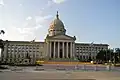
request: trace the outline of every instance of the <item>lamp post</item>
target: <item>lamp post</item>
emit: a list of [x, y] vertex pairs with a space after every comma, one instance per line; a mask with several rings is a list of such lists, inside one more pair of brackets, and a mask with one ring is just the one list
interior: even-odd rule
[[114, 59], [114, 67], [116, 63], [116, 56], [115, 49], [113, 47]]
[[[111, 69], [111, 49], [110, 51], [110, 58], [109, 63], [106, 67], [109, 72]], [[113, 51], [114, 53], [114, 48]]]
[[111, 66], [111, 52], [112, 54], [111, 49], [109, 49], [110, 51], [110, 58], [109, 63]]
[[[111, 70], [111, 61], [109, 60], [109, 62], [107, 61], [107, 57], [106, 58], [107, 63], [109, 63], [109, 64], [107, 64], [106, 68], [109, 71]], [[110, 51], [110, 59], [111, 59], [111, 51]], [[108, 56], [106, 55], [106, 56]], [[107, 54], [107, 53], [106, 54]]]

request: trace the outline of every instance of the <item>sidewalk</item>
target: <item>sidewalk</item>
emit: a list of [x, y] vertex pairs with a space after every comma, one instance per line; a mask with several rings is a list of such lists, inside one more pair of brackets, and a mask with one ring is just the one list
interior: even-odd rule
[[52, 64], [56, 65], [54, 64], [59, 65], [57, 64], [62, 65], [91, 65], [96, 66], [94, 65], [100, 66], [104, 66], [106, 65], [98, 64], [93, 64], [89, 62], [45, 62], [42, 64]]

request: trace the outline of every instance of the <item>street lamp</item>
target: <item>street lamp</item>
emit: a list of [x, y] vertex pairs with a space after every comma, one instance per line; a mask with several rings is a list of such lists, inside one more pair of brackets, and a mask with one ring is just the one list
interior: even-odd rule
[[107, 54], [107, 50], [105, 50], [106, 54], [105, 59], [106, 57], [105, 63], [109, 64], [108, 63], [108, 59]]
[[114, 66], [116, 62], [116, 56], [115, 49], [113, 47], [114, 59]]
[[112, 54], [111, 49], [109, 49], [110, 53], [109, 65], [110, 64], [111, 66], [111, 52]]

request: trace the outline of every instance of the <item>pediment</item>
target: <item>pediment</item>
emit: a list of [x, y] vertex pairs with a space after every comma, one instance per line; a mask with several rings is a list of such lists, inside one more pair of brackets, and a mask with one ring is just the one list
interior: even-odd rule
[[47, 35], [45, 40], [47, 41], [48, 39], [48, 41], [51, 40], [69, 40], [72, 41], [70, 40], [75, 41], [76, 39], [75, 35], [74, 37], [73, 37], [66, 35], [60, 35], [62, 34], [58, 35], [52, 36]]
[[69, 40], [73, 40], [73, 37], [66, 35], [57, 35], [50, 38], [55, 39], [62, 39]]

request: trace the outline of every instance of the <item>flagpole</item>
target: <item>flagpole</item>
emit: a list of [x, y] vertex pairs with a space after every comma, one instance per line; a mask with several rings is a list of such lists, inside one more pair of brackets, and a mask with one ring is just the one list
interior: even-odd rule
[[[37, 38], [33, 39], [33, 40], [29, 42], [32, 43], [32, 53], [33, 51], [35, 40]], [[35, 62], [35, 57], [33, 53], [33, 65]]]
[[90, 45], [90, 59], [91, 59], [92, 47], [94, 42], [93, 41]]

